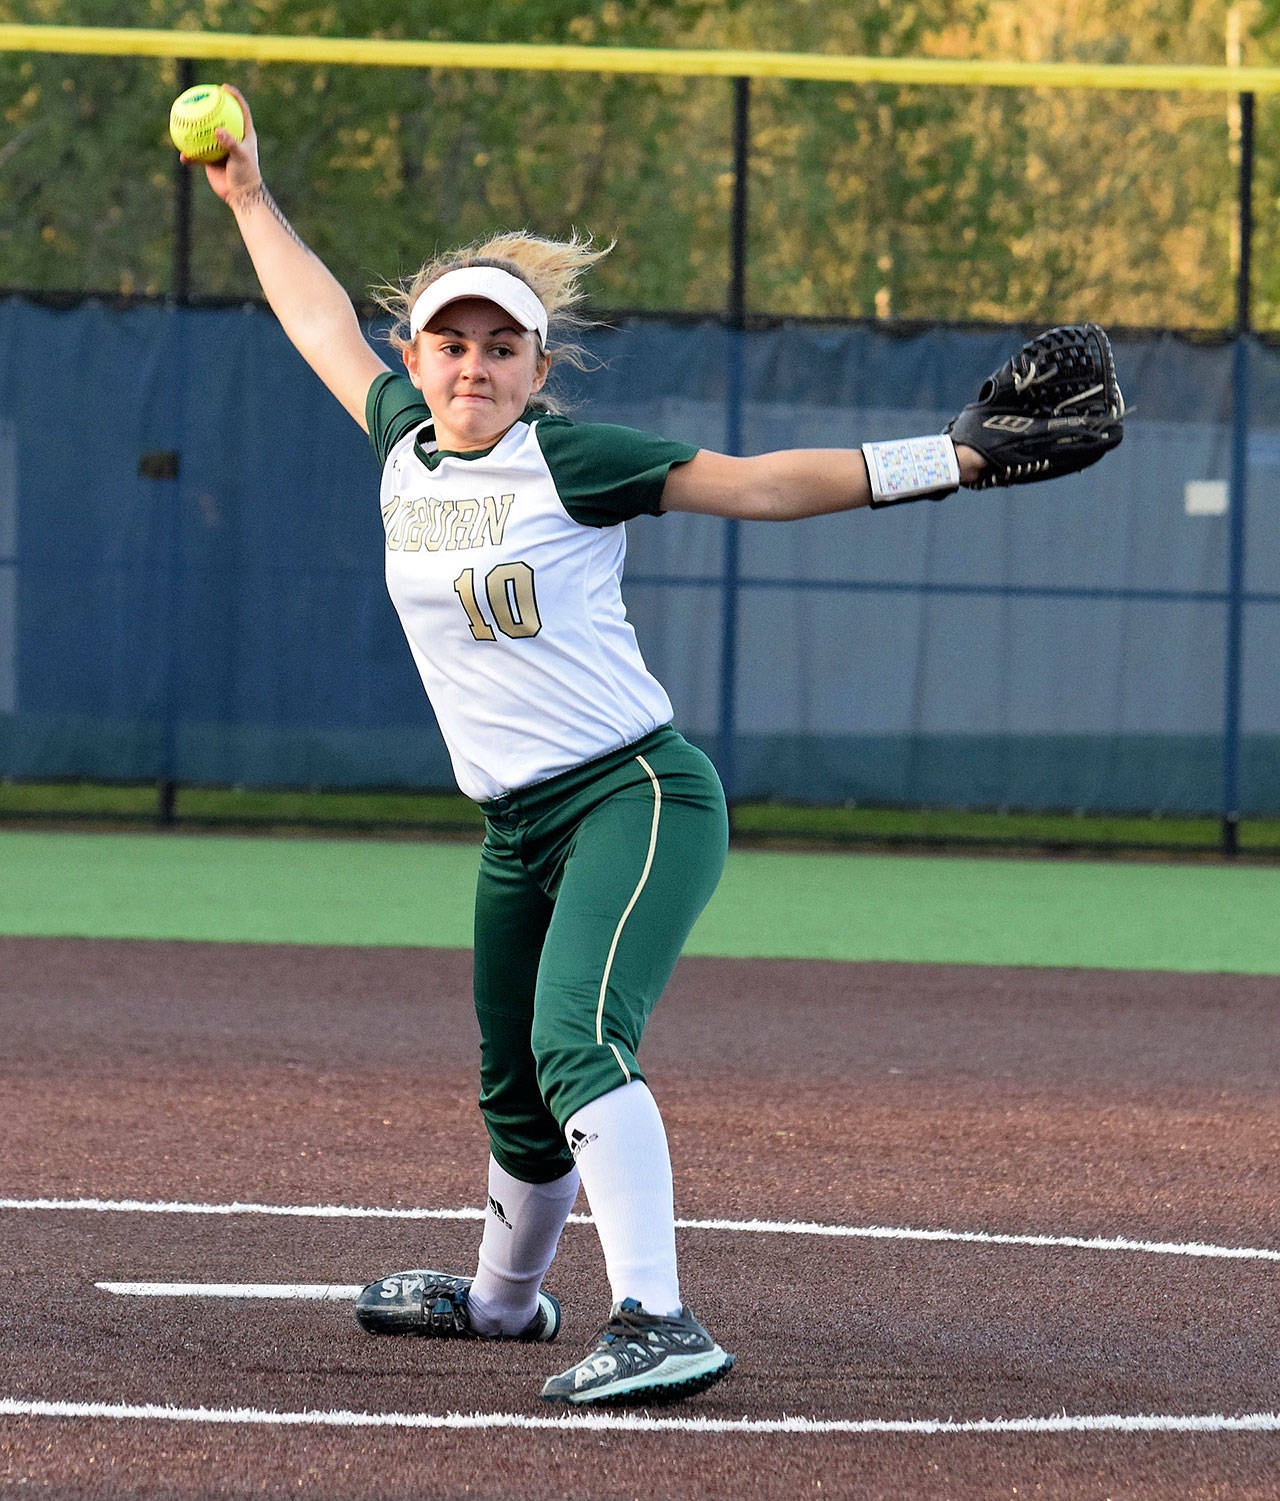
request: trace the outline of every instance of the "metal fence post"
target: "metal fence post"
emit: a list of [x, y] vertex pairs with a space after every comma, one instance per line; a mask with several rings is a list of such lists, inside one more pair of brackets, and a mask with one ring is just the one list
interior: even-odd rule
[[[730, 231], [730, 281], [726, 336], [727, 342], [725, 440], [727, 453], [740, 455], [743, 445], [743, 360], [745, 355], [746, 281], [748, 211], [750, 78], [736, 77], [734, 85], [733, 154], [733, 191]], [[738, 632], [740, 523], [732, 518], [725, 521], [721, 595], [722, 611], [720, 712], [718, 731], [718, 768], [731, 806], [737, 792], [736, 737], [736, 681]]]
[[[172, 826], [176, 821], [177, 703], [176, 632], [180, 627], [177, 581], [180, 572], [179, 479], [181, 456], [180, 445], [172, 454], [173, 491], [170, 507], [168, 559], [169, 571], [166, 617], [166, 651], [161, 759], [157, 784], [157, 822], [162, 826]], [[174, 155], [174, 193], [170, 299], [173, 318], [181, 319], [191, 297], [192, 172]], [[179, 94], [195, 84], [194, 61], [183, 57], [177, 63]], [[180, 382], [186, 378], [180, 367], [175, 374]], [[180, 444], [182, 433], [177, 432], [174, 440]]]
[[1244, 586], [1246, 557], [1247, 460], [1249, 415], [1249, 358], [1251, 331], [1251, 253], [1253, 229], [1254, 94], [1248, 91], [1239, 96], [1240, 140], [1239, 171], [1239, 254], [1233, 358], [1232, 422], [1229, 492], [1229, 525], [1224, 709], [1221, 850], [1225, 857], [1235, 857], [1239, 849]]
[[[180, 306], [188, 301], [190, 294], [191, 227], [192, 217], [192, 171], [174, 155], [174, 211], [171, 277], [171, 296]], [[188, 58], [178, 60], [179, 93], [184, 92], [195, 84], [194, 62]]]

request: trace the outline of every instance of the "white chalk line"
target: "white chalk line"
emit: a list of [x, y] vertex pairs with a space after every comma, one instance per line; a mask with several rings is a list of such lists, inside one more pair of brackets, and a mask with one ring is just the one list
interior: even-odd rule
[[1134, 1415], [1112, 1414], [960, 1420], [948, 1419], [818, 1419], [801, 1417], [722, 1419], [698, 1417], [652, 1417], [644, 1414], [582, 1412], [563, 1416], [535, 1416], [513, 1413], [380, 1413], [334, 1410], [279, 1411], [250, 1408], [182, 1407], [167, 1405], [0, 1399], [0, 1417], [127, 1420], [299, 1427], [435, 1429], [512, 1429], [574, 1431], [680, 1432], [698, 1434], [803, 1435], [922, 1435], [1007, 1434], [1280, 1432], [1280, 1413]]
[[[824, 1237], [955, 1243], [1012, 1247], [1076, 1249], [1241, 1260], [1280, 1261], [1280, 1250], [1193, 1242], [1146, 1241], [1120, 1237], [1084, 1237], [877, 1226], [846, 1226], [794, 1221], [707, 1219], [676, 1219], [677, 1229]], [[77, 1211], [228, 1216], [241, 1215], [331, 1219], [482, 1220], [485, 1212], [478, 1208], [443, 1209], [310, 1205], [273, 1205], [249, 1202], [222, 1204], [106, 1199], [2, 1198], [0, 1210], [25, 1211]], [[568, 1223], [592, 1224], [590, 1216], [572, 1214]]]
[[242, 1299], [270, 1299], [312, 1301], [352, 1301], [362, 1290], [363, 1284], [204, 1283], [120, 1282], [102, 1281], [94, 1284], [96, 1289], [120, 1296], [159, 1297], [188, 1297]]

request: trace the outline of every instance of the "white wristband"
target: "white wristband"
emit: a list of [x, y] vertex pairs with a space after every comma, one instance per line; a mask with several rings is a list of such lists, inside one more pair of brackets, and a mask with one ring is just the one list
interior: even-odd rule
[[876, 508], [928, 497], [937, 500], [959, 489], [960, 473], [954, 444], [947, 434], [865, 443], [862, 448], [871, 488], [871, 507]]

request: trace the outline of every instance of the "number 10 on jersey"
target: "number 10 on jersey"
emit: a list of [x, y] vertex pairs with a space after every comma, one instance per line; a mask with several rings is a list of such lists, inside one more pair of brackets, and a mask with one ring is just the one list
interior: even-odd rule
[[535, 594], [533, 569], [524, 561], [495, 566], [483, 578], [483, 591], [494, 624], [489, 623], [477, 597], [474, 570], [468, 567], [454, 580], [453, 587], [467, 616], [472, 636], [477, 641], [496, 641], [493, 625], [507, 638], [520, 639], [536, 636], [542, 627]]

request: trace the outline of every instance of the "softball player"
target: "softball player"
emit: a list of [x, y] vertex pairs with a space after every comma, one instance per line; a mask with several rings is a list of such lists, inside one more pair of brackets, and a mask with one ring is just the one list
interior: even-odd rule
[[[560, 1329], [559, 1303], [541, 1287], [581, 1183], [604, 1250], [613, 1308], [586, 1358], [545, 1382], [543, 1398], [568, 1403], [651, 1402], [688, 1396], [721, 1379], [734, 1362], [684, 1305], [677, 1274], [671, 1166], [663, 1124], [636, 1057], [644, 1024], [721, 872], [728, 841], [724, 796], [712, 765], [671, 727], [672, 705], [641, 659], [620, 595], [627, 518], [673, 510], [778, 520], [875, 504], [866, 459], [856, 450], [799, 451], [736, 459], [620, 427], [569, 422], [542, 395], [552, 357], [576, 359], [561, 337], [573, 329], [582, 273], [606, 251], [514, 234], [439, 260], [387, 297], [406, 373], [394, 374], [365, 341], [347, 294], [292, 230], [262, 184], [250, 109], [243, 144], [220, 132], [227, 158], [206, 168], [212, 188], [232, 209], [268, 301], [294, 345], [370, 438], [381, 462], [387, 584], [462, 787], [487, 818], [476, 893], [474, 991], [481, 1036], [481, 1104], [490, 1142], [487, 1210], [473, 1276], [414, 1270], [372, 1282], [357, 1299], [356, 1318], [371, 1333], [550, 1342]], [[881, 501], [950, 489], [983, 462], [947, 439], [907, 440], [913, 475], [880, 478]], [[885, 469], [904, 460], [881, 444]]]

